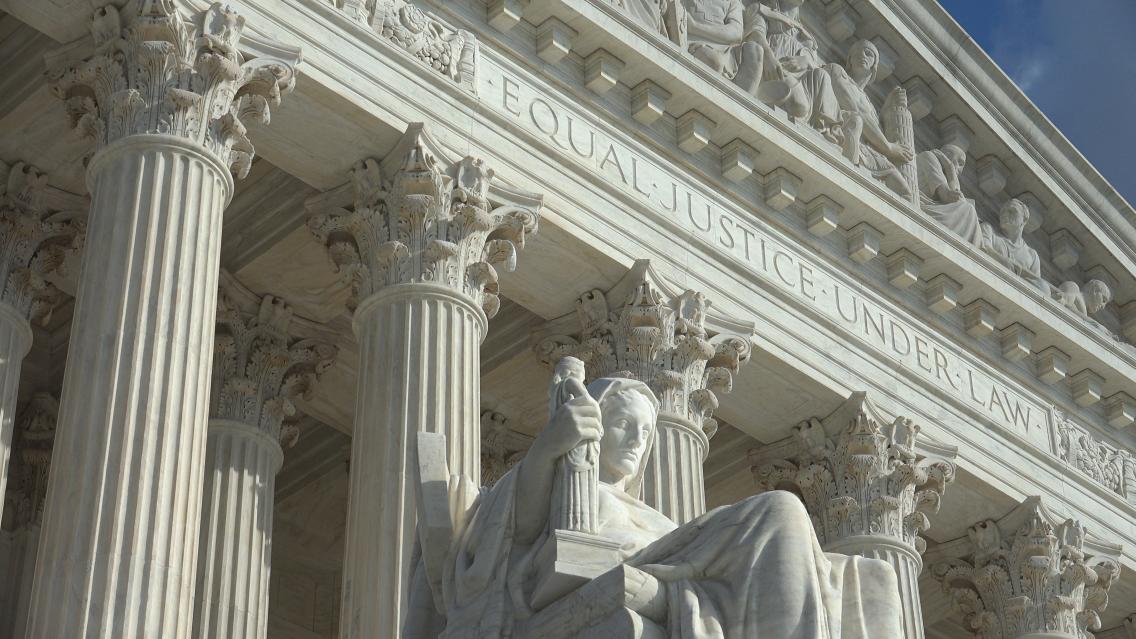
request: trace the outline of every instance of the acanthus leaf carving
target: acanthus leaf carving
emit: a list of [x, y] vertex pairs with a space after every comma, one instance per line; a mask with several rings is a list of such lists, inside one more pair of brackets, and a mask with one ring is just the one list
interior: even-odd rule
[[335, 267], [353, 287], [351, 307], [388, 286], [409, 283], [436, 283], [466, 295], [491, 318], [500, 307], [497, 267], [510, 271], [516, 267], [518, 249], [523, 248], [528, 235], [536, 231], [540, 202], [535, 198], [513, 198], [519, 201], [491, 202], [494, 173], [479, 158], [465, 157], [448, 172], [443, 169], [422, 128], [413, 124], [387, 170], [379, 160], [367, 159], [357, 164], [350, 177], [354, 189], [353, 208], [330, 207], [309, 217], [309, 230], [324, 244]]
[[173, 135], [202, 146], [239, 177], [247, 175], [253, 156], [253, 147], [247, 136], [246, 121], [267, 123], [271, 110], [294, 85], [295, 68], [300, 59], [298, 48], [274, 47], [282, 56], [247, 58], [240, 51], [245, 20], [226, 4], [215, 3], [191, 19], [184, 17], [172, 0], [132, 0], [120, 11], [113, 3], [96, 9], [90, 24], [95, 48], [88, 58], [49, 68], [48, 79], [54, 93], [64, 101], [75, 130], [96, 142], [96, 152], [123, 138], [142, 133]]
[[813, 518], [818, 538], [823, 547], [856, 536], [880, 536], [902, 542], [919, 554], [925, 550], [926, 543], [920, 535], [930, 527], [928, 515], [938, 511], [943, 495], [955, 476], [955, 465], [945, 459], [919, 457], [916, 447], [920, 428], [909, 419], [900, 416], [888, 423], [863, 393], [855, 393], [836, 411], [822, 420], [813, 418], [795, 427], [793, 436], [776, 455], [769, 456], [760, 451], [751, 452], [752, 468], [759, 491], [786, 489], [799, 494]]
[[281, 300], [270, 295], [258, 299], [254, 312], [243, 303], [249, 294], [226, 272], [219, 295], [212, 385], [211, 418], [235, 421], [254, 427], [287, 445], [294, 444], [299, 432], [291, 422], [296, 413], [294, 399], [309, 397], [318, 378], [331, 366], [337, 354], [337, 347], [319, 339], [294, 337], [289, 333], [293, 320], [293, 310]]
[[[962, 556], [942, 560], [930, 566], [932, 573], [942, 584], [969, 630], [980, 639], [1011, 639], [1036, 633], [1091, 639], [1092, 631], [1100, 628], [1100, 613], [1107, 606], [1109, 589], [1121, 572], [1117, 557], [1120, 549], [1091, 541], [1084, 528], [1077, 520], [1057, 518], [1043, 505], [1040, 498], [1032, 497], [1003, 519], [982, 521], [970, 527]], [[1094, 550], [1105, 552], [1093, 557]]]
[[597, 289], [581, 295], [577, 300], [575, 314], [553, 321], [547, 335], [539, 336], [533, 345], [538, 357], [546, 366], [552, 366], [563, 357], [572, 356], [584, 361], [590, 379], [602, 377], [626, 377], [646, 382], [658, 396], [661, 414], [673, 415], [690, 421], [711, 437], [718, 426], [712, 416], [719, 403], [717, 394], [732, 391], [733, 376], [748, 359], [752, 348], [748, 335], [713, 331], [708, 313], [712, 303], [702, 293], [689, 289], [677, 294], [665, 294], [646, 260], [642, 260], [607, 294]]
[[48, 179], [46, 174], [23, 162], [16, 162], [10, 166], [0, 161], [0, 245], [0, 300], [12, 306], [19, 313], [30, 320], [47, 324], [55, 307], [67, 296], [48, 279], [62, 271], [69, 258], [82, 247], [84, 232], [83, 214], [76, 210], [54, 210], [45, 204]]

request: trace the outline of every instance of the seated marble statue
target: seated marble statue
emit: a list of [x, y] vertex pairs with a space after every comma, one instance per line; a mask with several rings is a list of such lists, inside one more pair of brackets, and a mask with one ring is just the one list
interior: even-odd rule
[[[586, 386], [569, 379], [568, 393], [521, 463], [477, 497], [447, 555], [441, 603], [421, 604], [428, 595], [421, 562], [416, 574], [405, 636], [451, 639], [499, 639], [503, 637], [667, 637], [675, 639], [892, 639], [903, 635], [895, 571], [885, 561], [823, 553], [802, 503], [795, 495], [777, 490], [713, 510], [680, 527], [639, 499], [640, 488], [654, 439], [657, 399], [645, 383], [623, 378], [601, 378]], [[558, 460], [598, 441], [598, 511], [594, 534], [611, 554], [611, 570], [550, 602], [536, 604], [543, 558], [560, 531], [553, 529]], [[642, 626], [614, 627], [592, 617], [613, 607], [642, 620]], [[620, 592], [593, 588], [612, 574], [632, 575], [617, 582]]]
[[686, 22], [687, 49], [692, 55], [726, 77], [741, 83], [751, 83], [746, 79], [759, 77], [763, 51], [752, 33], [746, 33], [746, 9], [741, 0], [683, 0]]
[[675, 25], [674, 20], [675, 11], [681, 12], [681, 0], [623, 0], [611, 2], [619, 7], [636, 22], [646, 27], [652, 31], [668, 37], [676, 42], [680, 42], [683, 35], [680, 31], [686, 25]]
[[[898, 167], [914, 160], [914, 150], [909, 146], [887, 138], [879, 113], [865, 90], [876, 78], [880, 57], [877, 47], [869, 41], [861, 40], [851, 46], [845, 65], [831, 63], [824, 68], [831, 79], [831, 88], [840, 107], [840, 128], [837, 138], [849, 160], [869, 170], [872, 174], [906, 199], [911, 199], [913, 187]], [[892, 103], [902, 96], [906, 101], [906, 94], [898, 87], [889, 95], [884, 111], [890, 111]]]
[[1050, 285], [1041, 278], [1041, 263], [1037, 251], [1028, 245], [1023, 236], [1024, 230], [1029, 220], [1030, 212], [1027, 206], [1019, 200], [1011, 199], [999, 209], [999, 223], [1002, 234], [997, 233], [989, 223], [982, 223], [982, 237], [980, 247], [1016, 274], [1044, 291], [1050, 291]]
[[1108, 286], [1100, 280], [1091, 279], [1082, 287], [1072, 281], [1067, 281], [1058, 286], [1053, 286], [1050, 291], [1053, 298], [1070, 310], [1091, 326], [1113, 337], [1111, 331], [1090, 316], [1104, 309], [1107, 304], [1111, 301], [1112, 295]]
[[981, 246], [982, 232], [974, 202], [964, 196], [960, 184], [960, 176], [966, 162], [966, 153], [956, 145], [948, 144], [939, 149], [920, 152], [916, 157], [917, 162], [921, 209], [928, 215], [976, 247]]

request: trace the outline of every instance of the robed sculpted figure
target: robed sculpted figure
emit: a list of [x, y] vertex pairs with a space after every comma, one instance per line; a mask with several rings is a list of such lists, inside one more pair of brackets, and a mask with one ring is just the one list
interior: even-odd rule
[[[427, 545], [415, 576], [406, 638], [497, 639], [508, 637], [634, 637], [772, 639], [891, 639], [902, 635], [896, 577], [890, 565], [876, 560], [823, 553], [806, 512], [796, 495], [776, 490], [710, 512], [680, 527], [639, 499], [640, 487], [654, 437], [657, 401], [647, 384], [624, 378], [600, 378], [586, 387], [575, 378], [565, 378], [557, 393], [564, 399], [521, 463], [471, 501], [448, 549], [438, 577], [430, 577]], [[592, 442], [599, 442], [596, 534], [555, 531], [550, 522], [559, 459]], [[550, 601], [540, 601], [548, 570], [573, 572], [573, 563], [593, 561], [606, 556], [611, 570]], [[583, 539], [598, 551], [558, 557], [549, 569], [549, 546]]]

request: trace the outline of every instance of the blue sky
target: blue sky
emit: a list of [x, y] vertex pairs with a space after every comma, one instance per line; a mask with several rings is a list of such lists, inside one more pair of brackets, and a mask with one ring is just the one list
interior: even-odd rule
[[1136, 0], [940, 0], [940, 2], [1080, 151], [1130, 203], [1136, 204]]

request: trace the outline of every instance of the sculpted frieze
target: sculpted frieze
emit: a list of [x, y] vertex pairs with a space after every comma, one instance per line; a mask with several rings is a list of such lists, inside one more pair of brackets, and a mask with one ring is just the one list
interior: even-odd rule
[[1067, 464], [1092, 478], [1095, 482], [1136, 504], [1136, 462], [1129, 451], [1115, 447], [1095, 437], [1087, 430], [1074, 423], [1059, 411], [1055, 414], [1058, 437], [1058, 456]]
[[532, 88], [491, 65], [484, 66], [482, 94], [501, 112], [522, 128], [542, 138], [597, 177], [618, 186], [631, 200], [652, 211], [664, 229], [701, 243], [708, 250], [722, 254], [744, 266], [749, 272], [846, 331], [854, 340], [942, 392], [981, 412], [984, 416], [1051, 453], [1048, 404], [1031, 398], [947, 341], [881, 303], [846, 276], [755, 223], [749, 214], [706, 191], [696, 182], [620, 141], [615, 135], [591, 123], [586, 115]]
[[[891, 77], [896, 53], [880, 38], [851, 41], [841, 63], [824, 60], [805, 14], [811, 11], [830, 13], [823, 3], [792, 0], [619, 0], [610, 2], [647, 29], [678, 44], [680, 49], [733, 83], [759, 101], [785, 112], [794, 122], [814, 129], [840, 148], [846, 158], [882, 182], [914, 206], [1041, 291], [1063, 301], [1059, 288], [1043, 279], [1042, 259], [1028, 234], [1040, 227], [1040, 201], [1026, 202], [1023, 194], [984, 214], [999, 221], [993, 225], [980, 222], [984, 213], [962, 190], [960, 175], [967, 163], [966, 150], [972, 135], [958, 116], [941, 117], [939, 136], [941, 149], [915, 149], [914, 121], [932, 111], [935, 98], [917, 78], [904, 82]], [[1005, 165], [994, 156], [985, 156], [980, 182], [988, 195], [1001, 192], [1009, 175], [992, 176], [990, 167]], [[1068, 251], [1060, 256], [1060, 271], [1072, 266]], [[885, 83], [882, 101], [876, 101], [873, 85]], [[905, 86], [915, 91], [910, 105]], [[601, 162], [617, 164], [613, 157]], [[568, 143], [577, 144], [569, 134]]]

